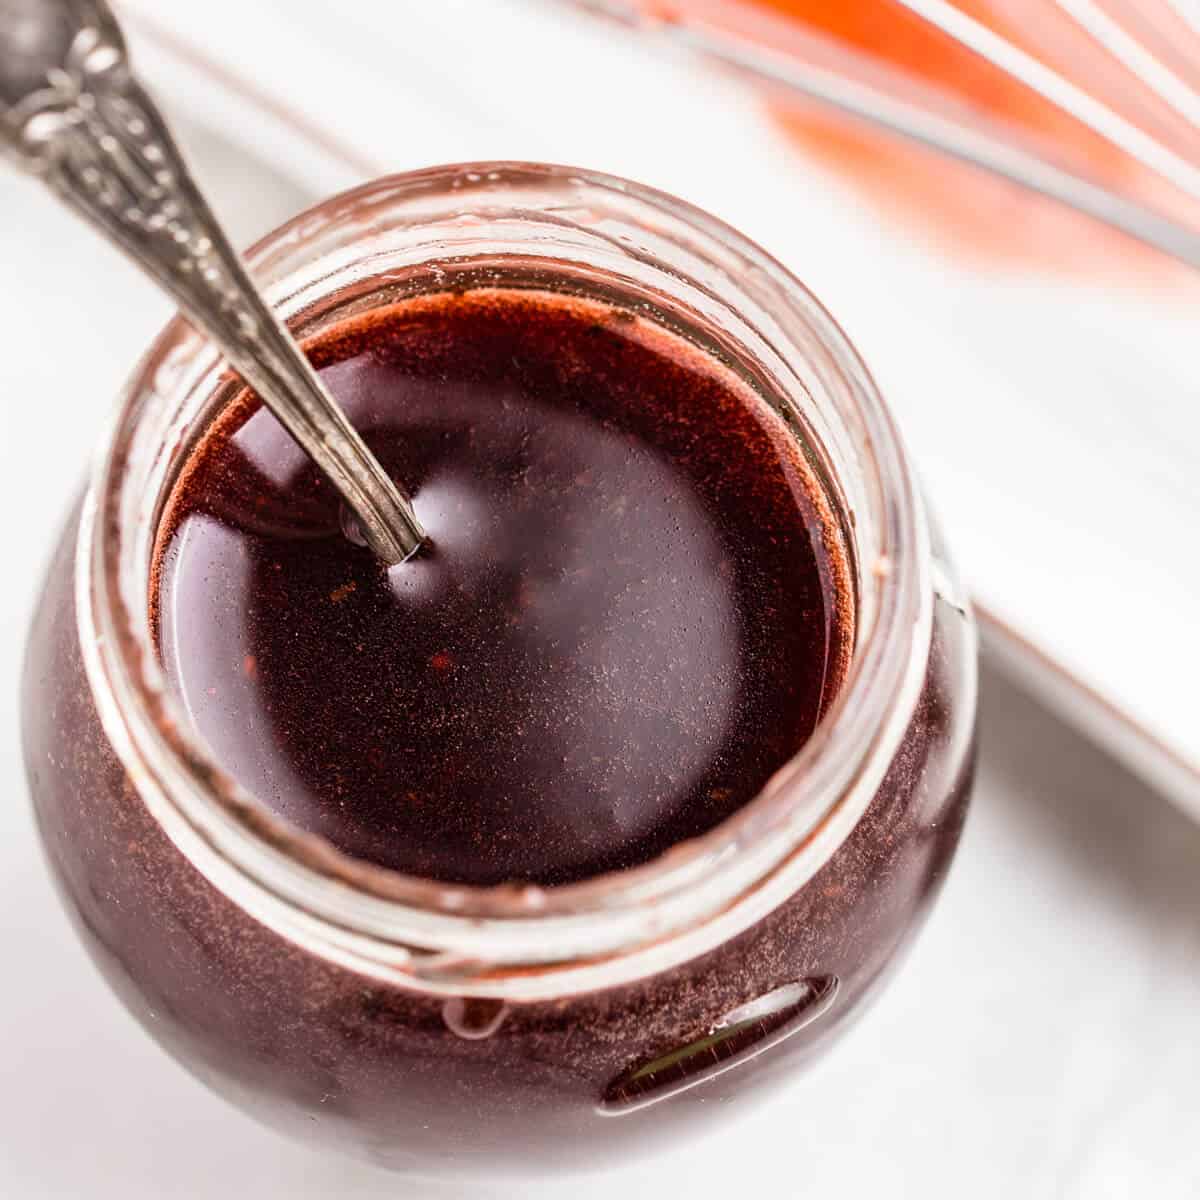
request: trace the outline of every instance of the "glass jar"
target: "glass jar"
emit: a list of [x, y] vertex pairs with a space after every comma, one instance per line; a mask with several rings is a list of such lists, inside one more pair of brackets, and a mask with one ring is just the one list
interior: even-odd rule
[[811, 739], [755, 799], [712, 831], [636, 868], [554, 888], [453, 886], [409, 877], [354, 859], [272, 815], [214, 762], [163, 679], [149, 619], [153, 546], [165, 498], [190, 447], [237, 389], [212, 348], [180, 320], [170, 324], [134, 374], [87, 491], [55, 553], [31, 632], [23, 684], [24, 750], [40, 830], [66, 903], [89, 950], [114, 989], [153, 1036], [208, 1085], [272, 1124], [417, 1174], [501, 1174], [599, 1163], [703, 1129], [733, 1105], [767, 1095], [844, 1031], [900, 955], [940, 886], [960, 833], [973, 765], [975, 630], [888, 413], [848, 340], [803, 286], [747, 239], [678, 200], [620, 180], [575, 170], [526, 164], [473, 164], [384, 179], [319, 204], [265, 239], [249, 255], [259, 280], [301, 337], [404, 294], [477, 284], [558, 288], [641, 308], [720, 356], [780, 406], [826, 484], [852, 549], [858, 631], [847, 682]]

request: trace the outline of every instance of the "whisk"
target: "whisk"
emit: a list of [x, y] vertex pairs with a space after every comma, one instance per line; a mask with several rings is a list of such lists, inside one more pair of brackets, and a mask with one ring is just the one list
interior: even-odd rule
[[1099, 174], [1070, 138], [1057, 138], [984, 111], [970, 96], [888, 59], [857, 49], [804, 18], [804, 3], [792, 4], [796, 20], [782, 17], [769, 6], [737, 0], [572, 0], [575, 6], [643, 29], [676, 48], [705, 56], [759, 80], [982, 169], [1091, 216], [1200, 270], [1200, 0], [862, 0], [856, 19], [898, 22], [903, 30], [929, 39], [932, 49], [949, 48], [1047, 112], [1104, 148], [1113, 170]]

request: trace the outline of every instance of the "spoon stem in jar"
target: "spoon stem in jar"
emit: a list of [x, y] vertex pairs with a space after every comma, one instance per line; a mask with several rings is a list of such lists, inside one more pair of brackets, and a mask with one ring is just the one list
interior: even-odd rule
[[54, 193], [149, 275], [215, 344], [337, 490], [358, 519], [366, 543], [387, 566], [404, 561], [426, 538], [410, 503], [380, 465], [256, 287], [196, 185], [158, 109], [132, 73], [122, 33], [104, 0], [0, 0], [0, 153], [46, 183]]

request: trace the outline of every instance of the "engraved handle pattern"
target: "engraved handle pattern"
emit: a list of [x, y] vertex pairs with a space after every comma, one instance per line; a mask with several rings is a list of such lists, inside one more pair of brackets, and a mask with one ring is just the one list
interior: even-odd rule
[[191, 320], [208, 335], [332, 482], [357, 516], [367, 543], [387, 564], [404, 560], [425, 538], [411, 508], [332, 399], [288, 333], [265, 304], [191, 178], [161, 115], [131, 72], [122, 34], [104, 0], [0, 0], [0, 149], [21, 168], [42, 178], [63, 201], [126, 253], [167, 291]]

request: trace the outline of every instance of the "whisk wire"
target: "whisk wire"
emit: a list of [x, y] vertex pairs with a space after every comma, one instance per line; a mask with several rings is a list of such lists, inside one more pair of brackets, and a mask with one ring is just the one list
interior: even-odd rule
[[[1126, 186], [1131, 173], [1118, 170], [1099, 180], [1048, 139], [1034, 137], [1023, 126], [991, 117], [916, 78], [912, 72], [843, 43], [814, 24], [787, 22], [761, 7], [734, 0], [566, 0], [573, 5], [647, 31], [677, 49], [702, 55], [740, 72], [999, 177], [1089, 215], [1200, 271], [1200, 221]], [[1045, 34], [1051, 16], [1062, 18], [1086, 40], [1071, 48], [1095, 70], [1099, 65], [1094, 50], [1121, 74], [1104, 80], [1072, 78], [948, 0], [886, 0], [979, 59], [1112, 148], [1131, 167], [1137, 165], [1190, 209], [1200, 198], [1200, 161], [1180, 152], [1177, 145], [1191, 132], [1200, 146], [1200, 93], [1184, 76], [1192, 62], [1200, 79], [1200, 0], [1139, 0], [1136, 11], [1111, 0], [993, 0], [992, 9], [1010, 28]], [[1158, 134], [1170, 116], [1172, 139], [1157, 136], [1127, 114], [1156, 101]], [[1153, 39], [1176, 60], [1174, 68], [1147, 44]]]
[[[894, 0], [897, 3], [1030, 90], [1193, 199], [1200, 200], [1200, 169], [1064, 76], [946, 0]], [[1139, 74], [1139, 79], [1165, 100], [1158, 88]], [[1060, 8], [1076, 7], [1070, 1], [1050, 0]]]
[[1056, 7], [1068, 15], [1102, 47], [1182, 117], [1200, 129], [1200, 94], [1109, 13], [1091, 0], [1054, 0]]

